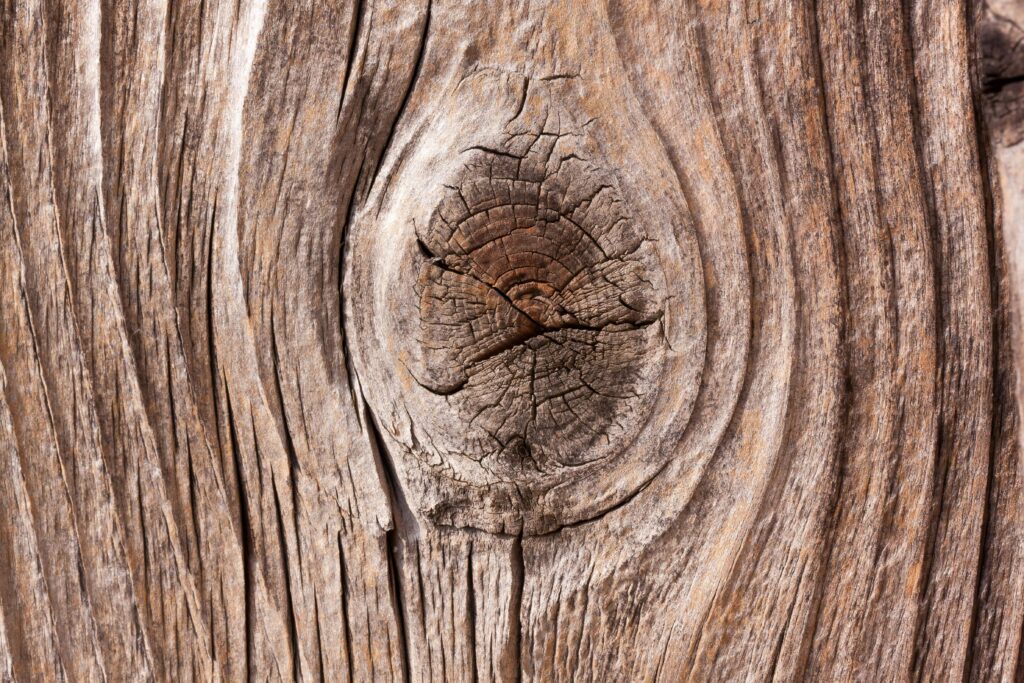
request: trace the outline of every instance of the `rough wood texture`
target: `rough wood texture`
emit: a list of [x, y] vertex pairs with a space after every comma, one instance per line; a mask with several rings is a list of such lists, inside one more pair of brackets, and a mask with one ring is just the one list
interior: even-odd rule
[[1024, 517], [1019, 420], [1024, 278], [1024, 8], [1017, 0], [593, 0], [0, 0], [0, 680], [662, 681], [691, 680], [1024, 680]]

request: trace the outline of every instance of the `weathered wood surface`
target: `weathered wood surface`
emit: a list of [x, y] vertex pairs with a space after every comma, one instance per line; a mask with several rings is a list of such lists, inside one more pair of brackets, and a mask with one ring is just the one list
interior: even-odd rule
[[1024, 8], [1013, 0], [835, 0], [528, 0], [513, 2], [433, 0], [3, 0], [0, 13], [0, 680], [104, 680], [1020, 680], [1024, 595], [1024, 518], [1018, 404], [1024, 259], [1024, 29]]

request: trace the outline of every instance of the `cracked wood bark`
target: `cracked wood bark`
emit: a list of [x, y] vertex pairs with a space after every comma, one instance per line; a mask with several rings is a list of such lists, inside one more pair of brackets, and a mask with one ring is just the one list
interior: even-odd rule
[[1014, 0], [721, 0], [470, 1], [436, 0], [2, 0], [0, 29], [0, 680], [1021, 680], [1024, 595], [1018, 399], [1024, 284], [1024, 6]]

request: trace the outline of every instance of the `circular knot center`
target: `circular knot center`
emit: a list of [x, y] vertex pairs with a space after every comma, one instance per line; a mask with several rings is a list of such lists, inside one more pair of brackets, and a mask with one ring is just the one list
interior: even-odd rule
[[456, 182], [448, 185], [427, 226], [416, 230], [423, 261], [417, 281], [423, 366], [417, 380], [430, 391], [446, 396], [466, 428], [466, 456], [479, 462], [500, 479], [522, 481], [608, 457], [612, 443], [637, 429], [659, 366], [658, 324], [665, 305], [657, 286], [661, 272], [650, 241], [631, 218], [612, 175], [568, 149], [564, 135], [514, 135], [500, 148], [475, 147]]

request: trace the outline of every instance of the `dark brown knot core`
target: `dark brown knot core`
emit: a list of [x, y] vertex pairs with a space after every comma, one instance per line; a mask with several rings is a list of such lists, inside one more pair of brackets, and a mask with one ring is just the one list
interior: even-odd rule
[[429, 391], [446, 396], [466, 427], [466, 454], [502, 479], [523, 480], [603, 458], [616, 438], [635, 431], [659, 365], [657, 325], [665, 304], [655, 284], [660, 271], [652, 245], [633, 221], [612, 175], [568, 149], [567, 135], [545, 133], [509, 136], [499, 148], [472, 147], [462, 173], [450, 184], [427, 226], [416, 228], [422, 259], [418, 280], [420, 337], [424, 366], [418, 379]]

